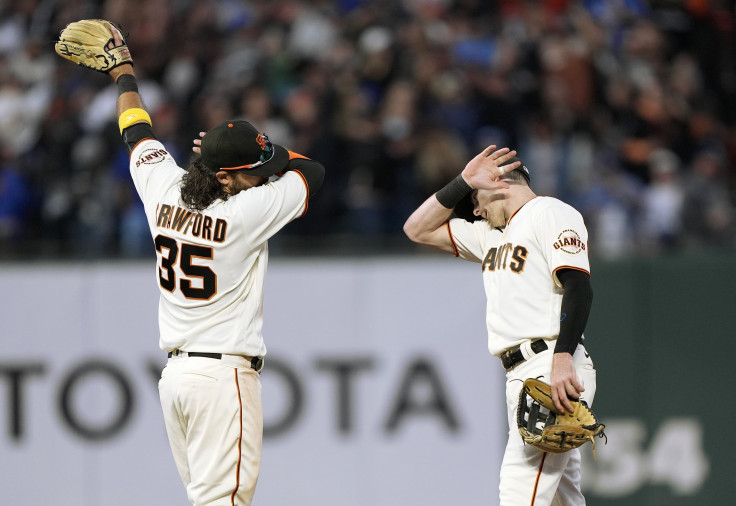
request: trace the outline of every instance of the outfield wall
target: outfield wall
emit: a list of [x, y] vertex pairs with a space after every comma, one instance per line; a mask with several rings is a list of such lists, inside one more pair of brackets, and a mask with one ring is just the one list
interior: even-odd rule
[[[497, 504], [498, 472], [506, 436], [501, 364], [486, 352], [484, 296], [478, 266], [446, 257], [314, 261], [272, 258], [266, 285], [264, 333], [269, 350], [262, 378], [266, 435], [261, 478], [254, 505], [428, 506]], [[155, 385], [166, 358], [157, 346], [157, 290], [152, 263], [0, 265], [0, 482], [8, 505], [73, 504], [77, 506], [182, 505], [188, 503], [169, 453]], [[595, 407], [607, 425], [608, 444], [597, 443], [597, 461], [586, 449], [584, 483], [589, 505], [722, 504], [732, 469], [728, 450], [705, 434], [736, 414], [714, 390], [728, 381], [734, 314], [731, 296], [736, 270], [729, 257], [695, 257], [593, 265], [594, 306], [588, 330], [588, 345], [600, 373]]]

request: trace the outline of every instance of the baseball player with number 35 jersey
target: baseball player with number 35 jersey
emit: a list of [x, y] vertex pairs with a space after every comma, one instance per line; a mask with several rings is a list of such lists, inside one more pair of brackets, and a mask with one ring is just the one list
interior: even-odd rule
[[510, 149], [490, 146], [468, 163], [458, 177], [422, 204], [407, 220], [403, 230], [413, 241], [440, 249], [480, 265], [487, 299], [488, 348], [506, 370], [506, 397], [509, 431], [500, 477], [500, 505], [505, 506], [585, 505], [581, 489], [581, 457], [578, 449], [557, 453], [547, 453], [523, 442], [517, 424], [520, 394], [525, 379], [536, 378], [550, 384], [554, 404], [558, 412], [573, 412], [570, 399], [582, 399], [592, 405], [596, 387], [596, 372], [583, 344], [583, 334], [592, 302], [587, 245], [588, 237], [582, 217], [575, 209], [555, 198], [536, 196], [531, 189], [529, 171]]
[[160, 289], [159, 318], [160, 346], [169, 356], [158, 385], [167, 432], [174, 459], [192, 505], [251, 505], [260, 469], [263, 430], [260, 375], [266, 350], [262, 336], [264, 282], [268, 260], [268, 239], [307, 210], [309, 199], [321, 186], [325, 172], [322, 165], [275, 144], [246, 121], [228, 121], [216, 126], [194, 141], [197, 156], [186, 170], [180, 168], [162, 143], [158, 141], [139, 93], [130, 55], [118, 27], [102, 20], [84, 20], [69, 24], [61, 34], [56, 52], [67, 59], [109, 74], [117, 84], [119, 95], [117, 104], [120, 132], [130, 152], [130, 171], [147, 216], [157, 256], [156, 279]]

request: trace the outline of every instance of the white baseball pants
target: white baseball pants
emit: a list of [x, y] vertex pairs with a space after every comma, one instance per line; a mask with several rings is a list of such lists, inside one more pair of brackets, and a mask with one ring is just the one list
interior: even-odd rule
[[254, 494], [259, 473], [262, 448], [263, 421], [259, 375], [245, 358], [225, 354], [221, 360], [202, 357], [173, 356], [169, 359], [159, 382], [159, 394], [169, 441], [175, 462], [190, 502], [196, 506], [250, 506]]
[[[506, 395], [509, 429], [509, 436], [502, 464], [500, 478], [500, 506], [585, 506], [585, 499], [581, 492], [581, 457], [578, 449], [562, 453], [547, 453], [524, 443], [518, 431], [517, 418], [517, 409], [523, 381], [529, 378], [537, 378], [549, 383], [551, 370], [554, 342], [549, 342], [549, 349], [531, 357], [507, 373]], [[585, 389], [581, 396], [591, 407], [595, 395], [596, 387], [596, 373], [592, 361], [582, 345], [578, 345], [573, 357], [578, 377]]]

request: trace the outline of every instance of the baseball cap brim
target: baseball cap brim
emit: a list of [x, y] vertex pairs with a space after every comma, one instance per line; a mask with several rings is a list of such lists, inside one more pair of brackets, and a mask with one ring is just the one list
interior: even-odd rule
[[268, 161], [262, 164], [252, 168], [248, 168], [243, 166], [223, 167], [218, 167], [216, 161], [208, 162], [205, 158], [205, 164], [214, 171], [224, 170], [229, 171], [242, 170], [246, 175], [261, 176], [271, 176], [283, 171], [288, 164], [290, 158], [288, 150], [282, 146], [276, 144], [272, 144], [274, 151], [273, 157]]
[[[248, 175], [261, 176], [271, 176], [283, 171], [288, 164], [290, 158], [288, 150], [282, 146], [270, 142], [266, 134], [262, 134], [249, 122], [242, 120], [232, 120], [223, 122], [210, 129], [201, 140], [201, 156], [204, 163], [209, 169], [215, 172], [222, 171], [235, 171], [239, 170]], [[273, 149], [272, 154], [268, 160], [263, 162], [259, 161], [266, 152], [267, 145]]]
[[243, 169], [245, 174], [257, 176], [271, 176], [283, 171], [288, 164], [290, 158], [288, 150], [282, 146], [276, 144], [272, 144], [274, 151], [274, 156], [267, 162], [251, 169]]

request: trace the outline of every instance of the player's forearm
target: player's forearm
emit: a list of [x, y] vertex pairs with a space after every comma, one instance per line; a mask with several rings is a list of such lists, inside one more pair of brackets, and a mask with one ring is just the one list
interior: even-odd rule
[[433, 195], [411, 214], [404, 225], [403, 229], [408, 238], [417, 243], [436, 246], [434, 239], [438, 232], [445, 224], [451, 215], [452, 210], [445, 207], [438, 201], [435, 195]]
[[150, 116], [146, 110], [139, 92], [137, 83], [132, 65], [123, 65], [112, 70], [109, 74], [118, 86], [117, 114], [121, 135], [130, 153], [135, 146], [142, 140], [148, 138], [155, 138], [152, 128]]
[[582, 337], [589, 315], [592, 303], [593, 293], [588, 274], [574, 269], [562, 269], [558, 274], [558, 278], [563, 285], [564, 292], [562, 301], [560, 329], [554, 353], [566, 353], [573, 354]]
[[472, 187], [468, 184], [462, 175], [459, 175], [444, 187], [424, 202], [408, 219], [404, 226], [404, 231], [411, 240], [418, 243], [437, 247], [444, 250], [451, 251], [449, 238], [444, 234], [437, 232], [445, 224], [451, 215], [455, 206], [472, 191]]
[[[142, 100], [138, 92], [137, 83], [135, 79], [135, 73], [132, 65], [127, 64], [113, 69], [108, 74], [118, 86], [119, 92], [117, 103], [117, 117], [127, 110], [137, 108], [145, 110]], [[131, 76], [124, 78], [121, 82], [120, 78], [123, 76]]]

